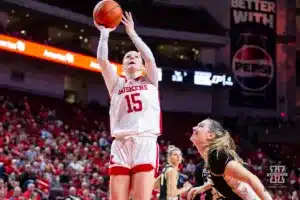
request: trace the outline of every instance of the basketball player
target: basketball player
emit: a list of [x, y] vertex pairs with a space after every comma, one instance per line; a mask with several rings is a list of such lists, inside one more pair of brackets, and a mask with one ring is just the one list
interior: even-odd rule
[[[203, 190], [205, 189], [207, 191], [203, 192], [199, 192], [199, 188], [194, 188], [191, 190], [197, 190], [197, 194], [198, 193], [194, 198], [200, 200], [201, 196], [201, 194], [199, 193], [204, 193], [205, 195], [205, 200], [228, 200], [224, 197], [223, 197], [220, 195], [213, 189], [211, 184], [207, 184], [207, 183], [211, 183], [211, 177], [209, 172], [205, 166], [205, 164], [204, 160], [200, 160], [202, 161], [196, 166], [195, 173], [195, 183], [194, 187], [198, 187], [202, 186]], [[207, 188], [206, 189], [204, 185], [206, 185]], [[192, 192], [189, 194], [192, 195]]]
[[185, 183], [182, 188], [178, 189], [180, 183], [179, 180], [179, 175], [178, 170], [179, 165], [182, 161], [182, 154], [180, 149], [172, 145], [168, 147], [167, 154], [167, 159], [168, 163], [166, 166], [163, 170], [162, 174], [156, 179], [155, 185], [155, 189], [159, 189], [160, 193], [159, 199], [162, 200], [178, 200], [180, 199], [180, 195], [188, 191], [192, 186], [189, 182]]
[[[127, 200], [130, 193], [132, 194], [132, 198], [138, 200], [148, 200], [151, 198], [154, 182], [154, 174], [158, 164], [158, 152], [157, 137], [161, 134], [160, 123], [160, 109], [158, 89], [158, 73], [154, 57], [150, 49], [135, 32], [133, 19], [131, 13], [125, 12], [122, 21], [125, 27], [127, 34], [135, 45], [138, 51], [131, 51], [125, 54], [123, 59], [122, 68], [125, 73], [125, 77], [118, 76], [111, 65], [108, 59], [108, 43], [109, 33], [113, 30], [96, 25], [101, 32], [99, 43], [97, 51], [97, 56], [108, 91], [111, 98], [110, 115], [110, 119], [111, 133], [114, 138], [111, 148], [111, 153], [109, 170], [110, 178], [110, 194], [112, 200]], [[145, 71], [145, 76], [142, 75]]]
[[215, 189], [221, 196], [231, 200], [257, 200], [255, 199], [269, 200], [273, 199], [264, 187], [259, 179], [242, 165], [244, 163], [235, 151], [236, 148], [233, 140], [228, 132], [222, 127], [220, 123], [211, 119], [206, 119], [193, 128], [193, 133], [190, 139], [196, 147], [199, 153], [201, 154], [210, 173], [210, 181], [199, 187], [191, 189], [188, 194], [188, 199], [192, 199], [195, 195], [203, 192], [211, 188]]

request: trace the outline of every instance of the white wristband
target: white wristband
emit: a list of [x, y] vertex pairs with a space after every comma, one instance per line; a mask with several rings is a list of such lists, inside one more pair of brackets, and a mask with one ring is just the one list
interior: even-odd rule
[[108, 45], [109, 31], [106, 29], [102, 29], [97, 50], [97, 58], [100, 60], [108, 60]]

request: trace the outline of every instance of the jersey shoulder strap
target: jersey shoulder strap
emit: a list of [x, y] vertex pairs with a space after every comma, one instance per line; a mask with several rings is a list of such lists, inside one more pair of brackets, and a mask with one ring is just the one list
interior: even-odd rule
[[166, 166], [163, 170], [163, 174], [164, 174], [169, 171], [169, 170], [173, 168], [174, 167], [170, 165], [166, 165]]
[[161, 175], [162, 175], [161, 181], [161, 185], [162, 185], [166, 184], [167, 178], [166, 173], [172, 169], [174, 167], [170, 165], [166, 165], [164, 169], [163, 170]]

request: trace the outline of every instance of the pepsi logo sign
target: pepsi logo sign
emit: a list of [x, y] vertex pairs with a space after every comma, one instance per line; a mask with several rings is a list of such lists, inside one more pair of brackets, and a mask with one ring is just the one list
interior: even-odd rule
[[232, 64], [232, 68], [235, 79], [240, 86], [245, 90], [252, 92], [258, 92], [264, 90], [271, 82], [274, 76], [274, 66], [273, 61], [270, 55], [262, 48], [258, 46], [254, 45], [244, 45], [238, 50], [233, 57]]

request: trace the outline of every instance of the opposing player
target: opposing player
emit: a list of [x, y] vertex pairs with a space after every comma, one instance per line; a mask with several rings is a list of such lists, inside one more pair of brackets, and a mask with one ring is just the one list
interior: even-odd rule
[[159, 190], [160, 194], [159, 199], [162, 200], [178, 200], [180, 199], [180, 195], [188, 191], [192, 186], [189, 182], [185, 183], [182, 188], [179, 188], [180, 183], [179, 180], [179, 174], [178, 170], [179, 165], [182, 161], [182, 153], [180, 149], [172, 145], [168, 147], [167, 154], [168, 163], [163, 170], [162, 174], [156, 179], [155, 185], [155, 189]]
[[[133, 19], [131, 13], [125, 12], [122, 21], [130, 38], [135, 45], [138, 51], [131, 51], [125, 54], [122, 67], [126, 77], [119, 77], [111, 65], [108, 59], [108, 42], [109, 34], [112, 29], [108, 29], [95, 24], [101, 32], [97, 53], [97, 57], [102, 70], [104, 80], [111, 98], [110, 117], [111, 134], [115, 138], [112, 144], [109, 170], [110, 176], [110, 194], [112, 200], [127, 200], [131, 191], [132, 193], [132, 199], [147, 200], [151, 198], [154, 182], [154, 174], [158, 164], [158, 151], [157, 138], [161, 132], [160, 121], [161, 111], [159, 102], [158, 85], [158, 73], [154, 57], [150, 49], [135, 32]], [[142, 75], [145, 71], [145, 76]]]
[[196, 147], [203, 158], [210, 174], [210, 180], [202, 186], [194, 188], [189, 191], [188, 198], [190, 200], [196, 195], [212, 188], [216, 190], [220, 196], [232, 200], [270, 200], [272, 199], [270, 195], [264, 187], [259, 179], [242, 165], [243, 163], [241, 159], [237, 154], [235, 150], [235, 144], [228, 131], [223, 128], [219, 122], [211, 119], [206, 119], [193, 128], [193, 134], [190, 139]]

